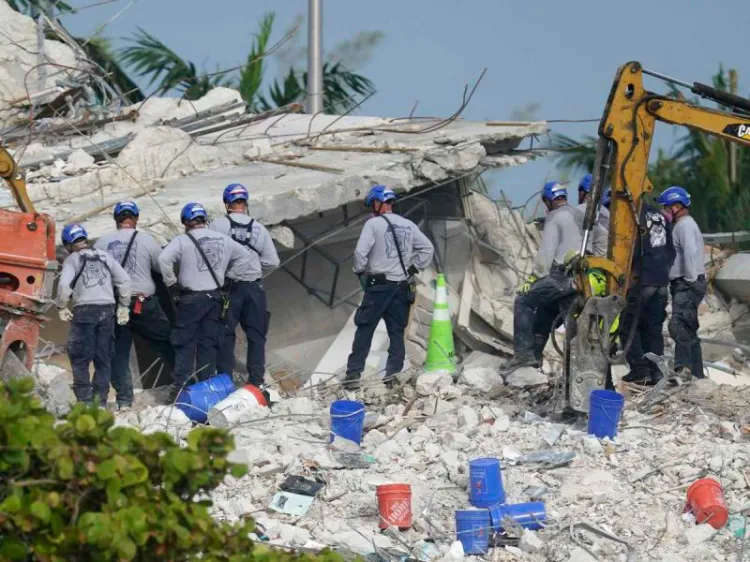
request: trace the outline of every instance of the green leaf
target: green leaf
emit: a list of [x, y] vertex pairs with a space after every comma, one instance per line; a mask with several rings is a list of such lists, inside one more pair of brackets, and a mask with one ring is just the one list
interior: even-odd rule
[[117, 552], [120, 560], [133, 560], [137, 553], [137, 547], [135, 543], [131, 540], [127, 538], [123, 538], [117, 542]]
[[248, 470], [247, 466], [242, 464], [233, 464], [230, 469], [230, 474], [235, 478], [241, 478], [247, 474]]
[[51, 511], [48, 505], [40, 501], [36, 501], [31, 504], [30, 509], [31, 513], [38, 519], [46, 523], [50, 517]]
[[99, 464], [96, 471], [97, 475], [100, 479], [104, 481], [108, 480], [112, 478], [116, 475], [116, 463], [114, 459], [109, 459]]
[[22, 504], [21, 498], [17, 495], [14, 494], [7, 497], [0, 505], [0, 512], [4, 512], [12, 514], [20, 511]]
[[57, 473], [59, 477], [64, 480], [69, 480], [73, 478], [75, 471], [74, 462], [68, 457], [60, 458], [57, 464]]
[[93, 432], [96, 428], [96, 422], [92, 416], [88, 414], [83, 414], [75, 421], [74, 426], [77, 432], [83, 434], [87, 434]]

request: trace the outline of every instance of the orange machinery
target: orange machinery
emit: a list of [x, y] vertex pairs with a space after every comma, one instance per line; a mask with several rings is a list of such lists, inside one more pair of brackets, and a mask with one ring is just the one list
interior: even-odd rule
[[55, 252], [55, 222], [47, 215], [37, 213], [27, 193], [24, 174], [7, 151], [0, 145], [0, 177], [6, 181], [21, 212], [0, 209], [0, 365], [5, 366], [8, 352], [13, 352], [30, 371], [36, 353], [41, 326], [45, 319], [44, 313], [51, 301], [57, 264]]

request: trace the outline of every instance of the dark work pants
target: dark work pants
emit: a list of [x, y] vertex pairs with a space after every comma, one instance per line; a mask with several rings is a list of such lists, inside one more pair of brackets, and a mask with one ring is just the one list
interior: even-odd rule
[[576, 293], [572, 286], [570, 278], [563, 273], [555, 272], [536, 281], [525, 295], [517, 295], [514, 302], [514, 355], [519, 358], [541, 360], [542, 354], [556, 318], [561, 314], [565, 314], [572, 303]]
[[266, 296], [261, 281], [233, 281], [230, 293], [230, 311], [227, 324], [228, 333], [222, 344], [217, 365], [218, 372], [232, 374], [235, 367], [235, 353], [236, 329], [238, 322], [247, 338], [247, 357], [246, 364], [249, 375], [248, 382], [256, 386], [264, 384], [265, 364], [265, 349], [268, 326], [268, 320], [266, 308]]
[[135, 297], [131, 301], [129, 322], [123, 326], [115, 325], [115, 350], [112, 365], [111, 383], [115, 390], [118, 404], [133, 404], [133, 382], [130, 367], [130, 353], [134, 333], [140, 335], [147, 343], [153, 347], [171, 369], [174, 365], [174, 351], [170, 343], [171, 326], [156, 296], [151, 296], [142, 301], [140, 314], [134, 314]]
[[692, 284], [681, 278], [670, 281], [670, 290], [672, 297], [672, 315], [668, 325], [669, 333], [675, 343], [675, 351], [674, 366], [675, 370], [685, 367], [690, 368], [692, 375], [697, 378], [704, 378], [702, 353], [700, 340], [697, 334], [699, 326], [698, 307], [706, 294], [707, 284], [704, 276], [702, 276]]
[[635, 285], [628, 290], [626, 307], [621, 316], [619, 331], [620, 345], [625, 346], [630, 335], [631, 329], [635, 330], [630, 347], [627, 352], [626, 356], [631, 372], [645, 378], [650, 377], [660, 379], [661, 373], [657, 365], [643, 356], [649, 352], [661, 356], [664, 352], [663, 324], [666, 318], [666, 308], [668, 300], [668, 290], [666, 286], [645, 286]]
[[355, 314], [354, 320], [356, 329], [352, 350], [347, 362], [347, 375], [361, 375], [365, 367], [366, 358], [369, 353], [374, 333], [380, 320], [384, 319], [389, 338], [388, 356], [386, 366], [386, 376], [392, 376], [402, 371], [405, 357], [404, 331], [408, 322], [410, 305], [408, 301], [408, 286], [406, 282], [400, 283], [389, 283], [370, 286], [365, 291], [362, 302]]
[[[69, 334], [67, 347], [73, 373], [73, 390], [78, 402], [90, 403], [97, 399], [101, 405], [106, 405], [111, 377], [111, 366], [114, 350], [115, 305], [80, 305], [73, 308], [73, 317]], [[95, 369], [92, 383], [89, 369], [92, 361]]]
[[177, 308], [175, 323], [170, 339], [174, 349], [175, 357], [173, 386], [181, 389], [189, 379], [190, 383], [205, 380], [216, 373], [216, 363], [219, 348], [226, 336], [226, 324], [220, 319], [221, 309], [221, 301], [218, 291], [210, 292], [192, 292], [181, 296]]

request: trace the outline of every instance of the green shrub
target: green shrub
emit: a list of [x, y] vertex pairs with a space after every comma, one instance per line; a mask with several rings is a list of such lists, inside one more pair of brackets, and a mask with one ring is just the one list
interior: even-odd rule
[[207, 494], [221, 483], [228, 473], [240, 478], [245, 472], [245, 466], [227, 462], [227, 454], [233, 449], [233, 439], [226, 431], [200, 427], [189, 434], [186, 448], [181, 448], [165, 433], [145, 435], [131, 428], [113, 427], [113, 417], [108, 411], [77, 405], [64, 421], [57, 422], [31, 394], [32, 379], [19, 379], [0, 384], [0, 560], [81, 561], [181, 560], [286, 562], [292, 560], [337, 560], [336, 555], [328, 554], [320, 557], [296, 556], [253, 543], [247, 536], [255, 527], [250, 519], [234, 525], [216, 522], [209, 514], [210, 501]]

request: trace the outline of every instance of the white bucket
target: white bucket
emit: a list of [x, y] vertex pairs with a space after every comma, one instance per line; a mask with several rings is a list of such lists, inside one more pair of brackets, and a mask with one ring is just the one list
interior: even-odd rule
[[267, 417], [269, 413], [266, 400], [258, 388], [252, 385], [247, 385], [237, 390], [211, 408], [208, 413], [208, 421], [211, 426], [222, 428], [228, 428], [257, 419]]

